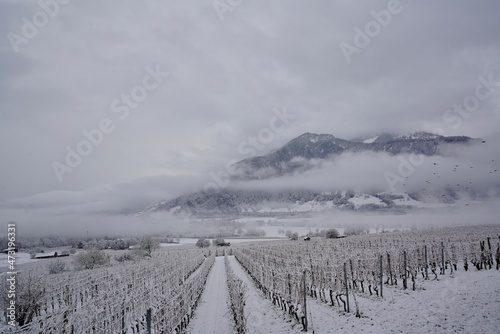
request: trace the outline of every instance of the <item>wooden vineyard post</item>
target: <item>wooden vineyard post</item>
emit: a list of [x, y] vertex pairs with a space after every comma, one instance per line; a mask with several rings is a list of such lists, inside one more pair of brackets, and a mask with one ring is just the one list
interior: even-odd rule
[[425, 260], [424, 264], [425, 270], [425, 280], [428, 280], [428, 260], [427, 245], [424, 245], [424, 256]]
[[151, 312], [151, 308], [148, 308], [146, 314], [146, 322], [147, 330], [147, 334], [151, 334], [151, 319], [152, 321]]
[[291, 274], [287, 274], [288, 280], [288, 298], [292, 299], [291, 298], [292, 294], [291, 290], [292, 292]]
[[[265, 285], [264, 278], [264, 267], [262, 264], [261, 269], [261, 284], [264, 285]], [[266, 299], [267, 297], [267, 292], [265, 295]]]
[[380, 297], [383, 298], [383, 255], [380, 255], [380, 287]]
[[404, 270], [403, 287], [405, 289], [407, 289], [407, 254], [405, 249], [403, 254], [404, 256], [404, 265], [403, 272]]
[[304, 330], [307, 331], [308, 324], [307, 317], [307, 312], [306, 295], [307, 295], [306, 288], [306, 272], [304, 269], [303, 274], [303, 301], [304, 323]]
[[441, 260], [442, 270], [441, 274], [444, 275], [445, 273], [445, 269], [444, 252], [444, 242], [441, 242]]
[[387, 253], [388, 262], [388, 266], [390, 281], [391, 286], [395, 284], [394, 283], [392, 273], [391, 264], [390, 255], [391, 254]]
[[126, 333], [125, 326], [125, 304], [123, 304], [122, 313], [121, 311], [122, 315], [122, 319], [121, 323], [122, 329], [122, 333]]
[[348, 292], [349, 288], [348, 288], [347, 271], [347, 266], [345, 262], [344, 265], [344, 280], [346, 291], [346, 296], [347, 310], [348, 314], [350, 312], [349, 303], [349, 299]]
[[488, 255], [489, 253], [488, 259], [489, 265], [489, 269], [492, 269], [493, 261], [492, 253], [492, 249], [490, 239], [490, 237], [487, 237], [487, 241], [489, 250]]
[[[500, 266], [500, 243], [497, 244], [496, 259], [496, 270], [499, 270]], [[499, 238], [500, 240], [500, 237]]]

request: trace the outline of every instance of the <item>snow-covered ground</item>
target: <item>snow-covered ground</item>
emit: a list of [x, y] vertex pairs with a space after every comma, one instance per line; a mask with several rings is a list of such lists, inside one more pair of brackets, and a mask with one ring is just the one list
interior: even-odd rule
[[[460, 270], [453, 276], [447, 275], [439, 276], [439, 280], [421, 281], [417, 284], [417, 290], [402, 290], [401, 286], [384, 286], [384, 298], [362, 294], [355, 294], [362, 318], [355, 318], [355, 300], [350, 296], [351, 313], [347, 313], [337, 306], [333, 307], [312, 299], [308, 299], [309, 333], [316, 333], [492, 333], [500, 333], [500, 271], [494, 270], [477, 271], [473, 269], [467, 272]], [[187, 333], [233, 333], [232, 316], [227, 306], [228, 300], [224, 259], [219, 257], [214, 265], [208, 279], [206, 288], [202, 296], [202, 302], [196, 311]], [[247, 318], [248, 333], [269, 333], [280, 334], [301, 332], [301, 325], [272, 304], [255, 286], [252, 281], [234, 257], [230, 256], [229, 261], [233, 270], [248, 286], [245, 311]]]
[[372, 143], [379, 137], [377, 136], [370, 138], [363, 141], [363, 143]]
[[[31, 259], [31, 254], [27, 253], [20, 252], [15, 254], [15, 266], [39, 261], [38, 259]], [[7, 271], [8, 265], [9, 267], [8, 260], [8, 256], [9, 255], [1, 253], [3, 254], [0, 254], [0, 271]]]
[[439, 281], [426, 281], [415, 291], [401, 289], [401, 284], [397, 287], [386, 287], [384, 293], [384, 298], [371, 297], [366, 294], [356, 294], [357, 301], [363, 318], [355, 318], [354, 313], [355, 307], [354, 300], [350, 298], [351, 313], [346, 315], [341, 308], [326, 306], [312, 299], [309, 304], [312, 317], [313, 329], [318, 333], [336, 333], [496, 333], [500, 333], [500, 271], [491, 270], [478, 272], [474, 270], [468, 272], [460, 271], [455, 277], [445, 276], [439, 277]]
[[380, 198], [370, 195], [364, 194], [356, 194], [355, 196], [349, 199], [349, 202], [353, 203], [356, 207], [357, 208], [358, 208], [362, 205], [372, 204], [377, 205], [383, 206], [387, 206], [387, 204], [383, 202]]

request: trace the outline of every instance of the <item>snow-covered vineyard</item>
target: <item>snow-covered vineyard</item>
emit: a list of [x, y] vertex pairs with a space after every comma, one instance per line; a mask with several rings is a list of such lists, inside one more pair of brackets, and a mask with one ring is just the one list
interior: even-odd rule
[[30, 314], [20, 312], [26, 325], [12, 333], [291, 333], [305, 331], [317, 333], [378, 333], [463, 332], [498, 333], [500, 329], [500, 226], [490, 225], [358, 236], [339, 239], [313, 238], [309, 241], [278, 241], [243, 244], [230, 248], [174, 250], [156, 254], [150, 259], [106, 268], [39, 277], [35, 272], [24, 272], [19, 275], [20, 280], [33, 280], [32, 284], [43, 285], [45, 296], [36, 311]]
[[[156, 333], [169, 333], [187, 326], [187, 316], [195, 307], [203, 288], [209, 271], [214, 261], [214, 256], [209, 256], [209, 251], [194, 250], [173, 251], [156, 255], [151, 259], [106, 268], [52, 275], [45, 277], [37, 272], [23, 272], [18, 275], [21, 284], [30, 287], [33, 292], [44, 291], [44, 297], [32, 296], [23, 296], [29, 301], [18, 312], [19, 324], [26, 324], [13, 333], [144, 333], [151, 329]], [[39, 305], [34, 308], [30, 301]]]

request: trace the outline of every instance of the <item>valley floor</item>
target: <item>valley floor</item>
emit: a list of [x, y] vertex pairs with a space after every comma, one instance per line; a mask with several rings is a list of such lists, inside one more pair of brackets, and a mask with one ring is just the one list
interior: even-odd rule
[[[478, 271], [473, 269], [466, 272], [462, 269], [453, 275], [438, 276], [438, 280], [418, 281], [416, 291], [408, 290], [403, 290], [400, 282], [398, 286], [384, 286], [384, 298], [357, 293], [356, 298], [362, 318], [355, 318], [355, 300], [350, 296], [351, 313], [347, 313], [337, 306], [330, 306], [317, 300], [308, 299], [309, 333], [500, 333], [500, 270], [486, 270]], [[217, 334], [234, 332], [227, 288], [224, 258], [218, 257], [209, 275], [205, 289], [188, 329], [188, 333], [197, 333]], [[247, 333], [298, 333], [302, 331], [302, 326], [290, 316], [285, 314], [259, 291], [251, 279], [234, 257], [230, 255], [229, 262], [234, 272], [248, 287], [245, 309], [247, 320]]]

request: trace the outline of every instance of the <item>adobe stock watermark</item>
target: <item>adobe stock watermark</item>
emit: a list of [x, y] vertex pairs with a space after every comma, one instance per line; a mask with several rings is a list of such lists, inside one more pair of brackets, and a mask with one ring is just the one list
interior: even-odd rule
[[72, 0], [41, 0], [37, 2], [40, 9], [34, 13], [30, 19], [26, 17], [21, 17], [22, 25], [20, 30], [20, 34], [12, 32], [8, 32], [7, 37], [14, 52], [19, 53], [20, 51], [20, 46], [28, 44], [30, 40], [36, 37], [41, 29], [47, 25], [53, 17], [54, 18], [60, 11], [61, 5], [66, 5]]
[[387, 4], [386, 8], [379, 11], [373, 10], [369, 12], [374, 19], [369, 21], [363, 26], [363, 29], [357, 26], [354, 27], [354, 36], [351, 44], [344, 41], [339, 44], [340, 50], [349, 65], [352, 61], [352, 56], [355, 54], [359, 55], [362, 51], [364, 49], [370, 45], [373, 39], [379, 36], [383, 30], [385, 28], [392, 22], [393, 16], [400, 14], [403, 11], [404, 7], [399, 0], [390, 0]]
[[214, 0], [212, 4], [214, 9], [218, 16], [220, 21], [224, 21], [226, 13], [231, 12], [236, 8], [242, 4], [244, 0]]
[[[442, 117], [444, 122], [454, 130], [458, 130], [462, 125], [464, 120], [468, 119], [472, 115], [479, 110], [481, 103], [483, 103], [494, 96], [494, 94], [500, 92], [500, 67], [496, 66], [493, 70], [486, 74], [478, 76], [476, 85], [473, 92], [465, 97], [460, 103], [455, 103], [449, 108], [445, 110]], [[434, 133], [443, 134], [444, 130], [441, 128], [434, 129]]]
[[[64, 162], [52, 161], [51, 166], [59, 182], [63, 182], [65, 174], [73, 172], [79, 166], [83, 163], [85, 157], [88, 157], [93, 151], [95, 147], [99, 147], [103, 143], [105, 136], [111, 133], [116, 129], [116, 125], [111, 118], [104, 117], [100, 120], [95, 128], [89, 130], [84, 128], [81, 132], [84, 139], [81, 140], [73, 147], [69, 145], [65, 146], [66, 154]], [[141, 84], [134, 86], [129, 93], [124, 93], [112, 101], [110, 106], [111, 112], [115, 113], [121, 122], [128, 118], [131, 110], [138, 108], [140, 103], [144, 101], [150, 93], [157, 89], [159, 86], [170, 73], [160, 71], [160, 65], [156, 65], [155, 69], [149, 66], [145, 68], [146, 73], [143, 78]]]
[[[257, 134], [253, 136], [249, 136], [247, 139], [240, 142], [237, 148], [237, 152], [241, 155], [241, 159], [237, 160], [231, 160], [226, 163], [224, 170], [212, 171], [208, 174], [212, 181], [207, 182], [203, 188], [204, 192], [217, 191], [226, 188], [231, 183], [231, 176], [235, 176], [240, 173], [234, 168], [234, 164], [244, 159], [254, 157], [265, 150], [265, 149], [270, 143], [274, 141], [276, 135], [286, 129], [297, 116], [297, 115], [290, 113], [284, 106], [281, 110], [277, 109], [273, 110], [273, 115], [269, 121], [268, 126], [261, 128]], [[195, 188], [192, 192], [197, 192], [200, 190]]]

